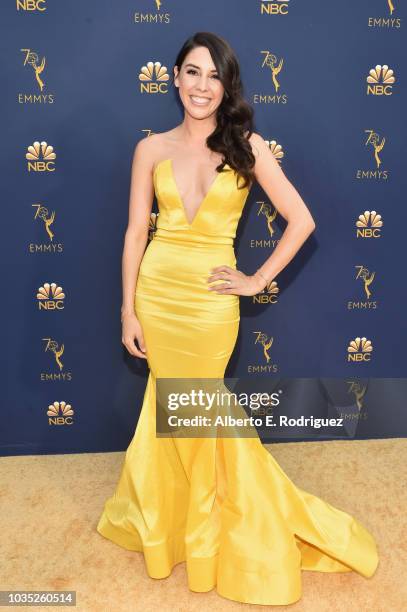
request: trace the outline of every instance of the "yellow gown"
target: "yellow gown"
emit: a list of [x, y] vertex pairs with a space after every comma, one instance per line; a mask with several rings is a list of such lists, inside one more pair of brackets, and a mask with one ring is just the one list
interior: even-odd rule
[[148, 574], [157, 580], [169, 576], [175, 564], [185, 561], [189, 589], [204, 593], [216, 588], [219, 595], [240, 602], [268, 605], [289, 605], [301, 598], [301, 569], [328, 572], [346, 572], [354, 570], [364, 577], [372, 577], [378, 564], [378, 554], [374, 538], [357, 519], [294, 484], [258, 438], [156, 438], [155, 383], [157, 377], [184, 378], [223, 377], [237, 338], [240, 318], [238, 295], [209, 292], [207, 280], [213, 267], [224, 264], [236, 268], [234, 240], [238, 223], [249, 192], [248, 188], [238, 189], [235, 171], [228, 165], [217, 175], [191, 223], [187, 219], [174, 175], [171, 159], [163, 159], [154, 170], [154, 184], [159, 210], [154, 238], [148, 244], [139, 270], [134, 305], [143, 330], [148, 356], [149, 373], [140, 416], [134, 436], [126, 452], [120, 478], [114, 493], [106, 502], [97, 526], [100, 534], [128, 550], [143, 552]]

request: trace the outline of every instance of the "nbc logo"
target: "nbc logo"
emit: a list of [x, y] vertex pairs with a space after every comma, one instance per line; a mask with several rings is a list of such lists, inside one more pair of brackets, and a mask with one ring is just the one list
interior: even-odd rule
[[73, 421], [72, 416], [74, 415], [74, 411], [71, 406], [64, 401], [55, 401], [47, 408], [48, 422], [49, 425], [72, 425]]
[[23, 11], [32, 12], [37, 11], [42, 12], [46, 11], [47, 7], [46, 4], [46, 0], [16, 0], [16, 7], [17, 11]]
[[39, 287], [37, 295], [38, 303], [39, 310], [62, 310], [64, 307], [64, 301], [65, 295], [63, 292], [62, 287], [58, 287], [56, 283], [44, 283], [44, 286]]
[[41, 172], [48, 171], [52, 172], [55, 171], [55, 164], [53, 160], [56, 160], [56, 155], [51, 145], [49, 145], [44, 141], [40, 142], [36, 141], [31, 145], [27, 147], [26, 159], [28, 160], [28, 172], [32, 171]]
[[265, 140], [266, 143], [273, 154], [276, 160], [281, 164], [281, 161], [284, 156], [284, 152], [280, 144], [279, 144], [274, 140], [271, 141]]
[[268, 303], [277, 303], [277, 298], [279, 291], [277, 284], [277, 282], [273, 280], [267, 284], [265, 288], [259, 293], [252, 297], [253, 303], [263, 304]]
[[271, 1], [265, 0], [260, 0], [260, 13], [261, 15], [265, 14], [270, 15], [284, 15], [288, 14], [289, 0], [275, 0]]
[[159, 213], [151, 212], [150, 216], [148, 236], [149, 240], [152, 240], [157, 229], [157, 223], [159, 215]]
[[356, 236], [359, 238], [380, 238], [381, 234], [381, 228], [383, 224], [382, 218], [380, 214], [376, 213], [376, 211], [365, 211], [363, 214], [359, 215], [358, 219], [355, 224], [357, 228]]
[[365, 362], [371, 360], [371, 355], [373, 348], [371, 341], [366, 339], [365, 337], [356, 337], [355, 339], [350, 341], [348, 348], [348, 362]]
[[367, 83], [367, 95], [371, 94], [376, 96], [383, 95], [387, 96], [392, 95], [392, 86], [395, 81], [394, 72], [386, 65], [376, 65], [376, 67], [371, 69], [366, 79]]
[[167, 93], [168, 91], [167, 83], [170, 77], [167, 71], [167, 67], [162, 65], [159, 61], [154, 62], [150, 61], [146, 65], [142, 66], [139, 76], [140, 88], [141, 93]]

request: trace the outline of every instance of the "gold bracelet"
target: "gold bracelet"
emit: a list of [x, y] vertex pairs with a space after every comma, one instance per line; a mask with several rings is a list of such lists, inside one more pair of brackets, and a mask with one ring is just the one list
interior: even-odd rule
[[267, 283], [267, 285], [269, 281], [268, 281], [262, 273], [258, 270], [257, 271], [263, 278]]

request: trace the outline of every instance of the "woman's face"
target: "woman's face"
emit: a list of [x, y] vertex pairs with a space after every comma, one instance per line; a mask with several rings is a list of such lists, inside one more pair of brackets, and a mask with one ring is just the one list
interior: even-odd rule
[[195, 118], [200, 119], [205, 118], [214, 113], [222, 101], [224, 93], [224, 88], [220, 80], [209, 51], [205, 46], [193, 48], [186, 56], [179, 72], [177, 66], [174, 66], [174, 84], [178, 87], [180, 97], [187, 112]]

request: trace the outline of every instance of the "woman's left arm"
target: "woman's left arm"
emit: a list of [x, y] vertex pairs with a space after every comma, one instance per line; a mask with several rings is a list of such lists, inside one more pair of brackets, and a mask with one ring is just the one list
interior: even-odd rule
[[273, 280], [278, 274], [293, 258], [303, 244], [316, 227], [314, 220], [307, 206], [294, 186], [287, 178], [266, 142], [260, 135], [253, 133], [250, 139], [253, 153], [256, 158], [254, 170], [256, 179], [277, 210], [287, 222], [287, 226], [273, 252], [269, 257], [258, 269], [254, 275], [262, 280], [263, 288]]
[[223, 278], [223, 273], [227, 271], [231, 274], [233, 286], [223, 285], [215, 286], [211, 289], [221, 293], [237, 293], [241, 295], [254, 295], [264, 289], [293, 258], [303, 244], [316, 227], [314, 220], [308, 208], [293, 184], [288, 180], [265, 140], [258, 133], [253, 133], [249, 139], [256, 159], [254, 169], [256, 179], [277, 210], [287, 222], [287, 226], [273, 252], [254, 274], [248, 276], [239, 271], [230, 271], [227, 266], [220, 266], [213, 269], [214, 273], [211, 277], [211, 281]]

